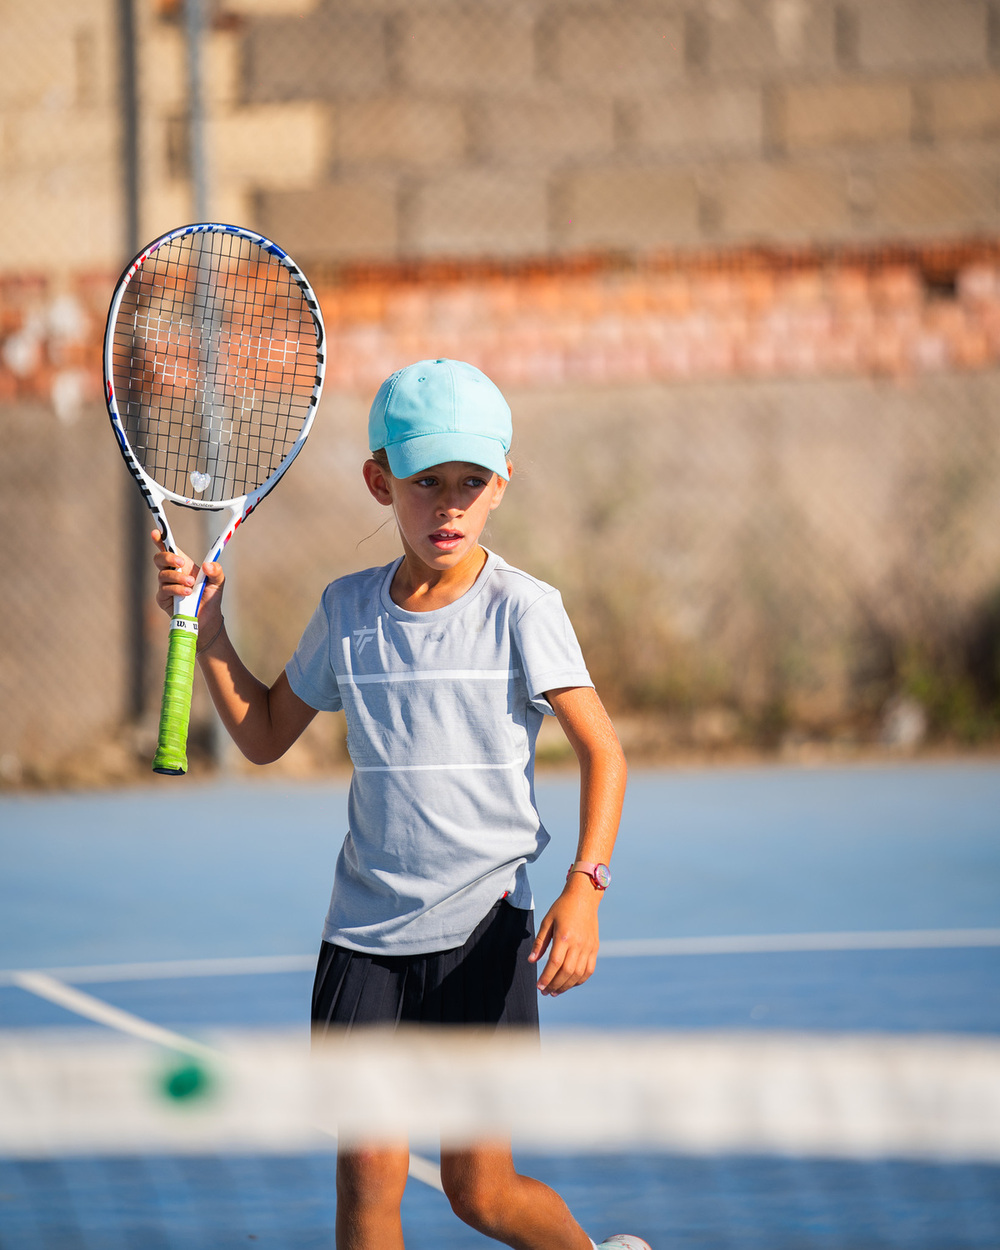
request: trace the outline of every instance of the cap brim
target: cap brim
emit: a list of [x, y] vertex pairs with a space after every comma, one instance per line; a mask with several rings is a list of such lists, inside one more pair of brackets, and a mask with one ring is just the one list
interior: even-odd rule
[[506, 481], [509, 477], [505, 448], [501, 442], [481, 435], [453, 432], [443, 432], [417, 436], [385, 447], [391, 471], [395, 477], [406, 478], [440, 464], [451, 462], [464, 462], [480, 466], [493, 472]]

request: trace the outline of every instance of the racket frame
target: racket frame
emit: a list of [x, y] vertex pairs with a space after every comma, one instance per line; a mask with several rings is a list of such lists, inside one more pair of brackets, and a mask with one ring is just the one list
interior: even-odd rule
[[[176, 695], [168, 695], [172, 670], [179, 661], [192, 677], [198, 630], [198, 614], [205, 587], [204, 562], [217, 562], [242, 523], [277, 484], [301, 450], [312, 427], [322, 390], [325, 372], [325, 329], [318, 300], [303, 272], [283, 249], [262, 235], [247, 228], [222, 223], [202, 222], [176, 228], [156, 239], [140, 251], [121, 273], [110, 305], [104, 334], [103, 357], [105, 401], [118, 447], [149, 508], [167, 550], [175, 554], [178, 549], [164, 506], [166, 502], [197, 511], [226, 513], [224, 525], [198, 568], [194, 587], [187, 596], [174, 598], [160, 727], [160, 739], [152, 767], [155, 771], [177, 776], [188, 771], [185, 748], [190, 701], [190, 687], [187, 691], [181, 748], [165, 747], [164, 738], [167, 702], [176, 702]], [[225, 500], [202, 500], [179, 494], [159, 484], [146, 472], [131, 447], [118, 406], [114, 382], [114, 333], [121, 304], [130, 283], [145, 263], [160, 247], [189, 235], [208, 232], [230, 234], [248, 240], [278, 259], [296, 282], [311, 313], [316, 333], [316, 372], [305, 418], [292, 447], [268, 479], [251, 492]]]

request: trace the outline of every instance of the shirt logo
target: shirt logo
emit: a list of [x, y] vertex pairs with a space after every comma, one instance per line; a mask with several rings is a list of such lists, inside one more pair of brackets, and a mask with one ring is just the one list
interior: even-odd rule
[[377, 632], [375, 627], [364, 627], [353, 631], [356, 650], [359, 655], [364, 651], [366, 647], [375, 637]]

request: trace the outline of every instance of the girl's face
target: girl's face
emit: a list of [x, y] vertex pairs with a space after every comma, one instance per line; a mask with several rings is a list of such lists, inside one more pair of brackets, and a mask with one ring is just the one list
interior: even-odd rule
[[478, 549], [479, 539], [490, 514], [501, 502], [507, 481], [482, 467], [462, 462], [449, 462], [434, 466], [409, 478], [399, 479], [387, 474], [373, 459], [365, 463], [365, 478], [372, 495], [385, 505], [392, 506], [407, 555], [431, 569], [442, 572], [457, 568]]

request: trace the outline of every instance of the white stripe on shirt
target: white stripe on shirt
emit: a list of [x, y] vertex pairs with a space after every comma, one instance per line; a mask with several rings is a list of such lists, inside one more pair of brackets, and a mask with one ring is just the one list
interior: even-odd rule
[[430, 764], [417, 765], [379, 766], [355, 766], [355, 772], [436, 771], [475, 770], [489, 769], [494, 770], [506, 770], [524, 765], [522, 759], [502, 763]]
[[520, 671], [516, 668], [507, 670], [416, 670], [401, 672], [390, 672], [366, 674], [336, 673], [338, 684], [342, 683], [358, 685], [371, 684], [380, 684], [406, 681], [451, 680], [470, 680], [507, 681], [520, 675]]

